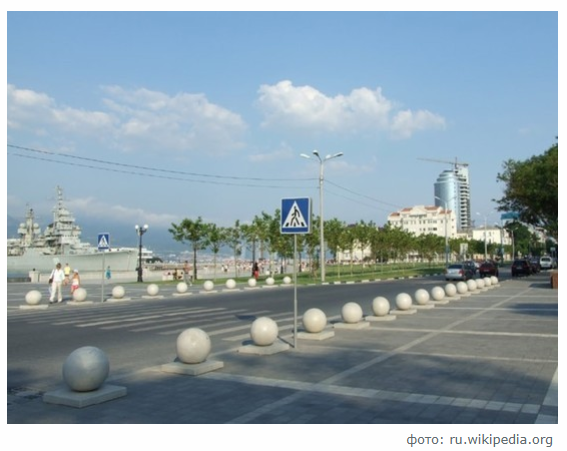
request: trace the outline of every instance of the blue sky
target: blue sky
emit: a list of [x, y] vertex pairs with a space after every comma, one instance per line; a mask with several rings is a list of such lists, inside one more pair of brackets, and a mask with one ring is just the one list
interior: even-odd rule
[[34, 207], [44, 227], [49, 219], [57, 185], [62, 185], [70, 207], [77, 217], [116, 224], [143, 224], [164, 229], [188, 216], [229, 227], [238, 219], [245, 223], [263, 211], [273, 213], [285, 197], [312, 197], [318, 213], [318, 162], [299, 157], [316, 149], [323, 155], [344, 152], [343, 156], [325, 163], [325, 218], [336, 217], [347, 222], [363, 220], [384, 224], [389, 213], [403, 207], [434, 204], [433, 185], [439, 174], [451, 165], [421, 159], [469, 162], [473, 216], [476, 211], [496, 222], [493, 199], [501, 197], [503, 185], [495, 180], [507, 159], [523, 160], [549, 149], [558, 134], [558, 12], [358, 12], [266, 13], [251, 12], [117, 13], [8, 12], [7, 19], [7, 214], [22, 219], [27, 205]]

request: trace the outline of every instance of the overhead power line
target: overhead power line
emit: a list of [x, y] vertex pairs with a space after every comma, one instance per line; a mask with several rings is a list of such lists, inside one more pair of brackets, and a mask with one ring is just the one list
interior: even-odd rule
[[[8, 144], [10, 154], [18, 157], [92, 169], [140, 176], [199, 183], [260, 188], [295, 188], [288, 185], [267, 185], [262, 182], [296, 183], [307, 181], [311, 182], [317, 180], [313, 178], [271, 178], [228, 176], [181, 171], [122, 163], [49, 151], [42, 150]], [[214, 179], [216, 180], [200, 180], [194, 178]]]

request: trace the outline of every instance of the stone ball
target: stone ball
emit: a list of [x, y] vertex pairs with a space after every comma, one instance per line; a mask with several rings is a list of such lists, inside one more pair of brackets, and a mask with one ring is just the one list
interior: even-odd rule
[[303, 325], [306, 331], [310, 333], [318, 333], [322, 331], [325, 327], [327, 323], [327, 318], [324, 312], [317, 308], [312, 308], [307, 310], [304, 314], [302, 318]]
[[266, 280], [266, 284], [270, 286], [274, 285], [275, 281], [273, 277], [268, 277]]
[[81, 288], [78, 288], [74, 291], [72, 296], [74, 301], [78, 302], [82, 302], [86, 300], [87, 294], [87, 292], [85, 288], [79, 287]]
[[251, 287], [256, 287], [257, 283], [257, 280], [254, 278], [250, 278], [248, 281], [248, 286]]
[[273, 344], [277, 337], [279, 332], [278, 327], [275, 321], [270, 318], [266, 317], [260, 317], [255, 320], [252, 324], [250, 332], [251, 337], [254, 343], [259, 346], [268, 346]]
[[396, 297], [395, 301], [396, 305], [399, 310], [409, 310], [412, 304], [412, 299], [410, 295], [406, 293], [399, 293]]
[[440, 301], [444, 299], [445, 295], [445, 291], [442, 287], [436, 286], [431, 291], [431, 297], [436, 301]]
[[236, 286], [236, 281], [233, 279], [228, 279], [225, 283], [226, 288], [229, 289], [234, 289]]
[[186, 293], [188, 289], [188, 287], [187, 283], [183, 282], [179, 282], [176, 286], [176, 289], [177, 293]]
[[125, 290], [123, 286], [114, 286], [112, 290], [112, 297], [116, 299], [122, 299], [125, 295]]
[[148, 295], [153, 296], [154, 296], [158, 295], [159, 291], [159, 286], [156, 284], [149, 284], [147, 288], [147, 291]]
[[286, 275], [283, 279], [283, 283], [286, 285], [292, 284], [291, 283], [291, 277], [287, 276]]
[[102, 386], [109, 373], [109, 361], [105, 353], [98, 348], [91, 346], [86, 346], [77, 349], [68, 356], [64, 363], [62, 371], [64, 381], [72, 391], [85, 392], [96, 390]]
[[466, 283], [468, 287], [468, 290], [471, 291], [471, 292], [476, 290], [477, 288], [477, 284], [475, 280], [471, 279], [466, 282]]
[[427, 290], [423, 289], [417, 289], [414, 295], [414, 298], [417, 304], [420, 305], [425, 305], [429, 302], [430, 298], [429, 292]]
[[461, 281], [457, 283], [457, 292], [460, 294], [464, 294], [468, 292], [469, 291], [468, 284], [462, 281]]
[[211, 291], [214, 289], [214, 285], [213, 281], [208, 280], [204, 282], [203, 286], [205, 291]]
[[190, 364], [196, 364], [204, 362], [210, 354], [211, 348], [211, 342], [208, 334], [201, 329], [197, 328], [189, 328], [180, 333], [177, 339], [176, 346], [178, 359], [183, 363]]
[[40, 291], [36, 290], [31, 290], [26, 293], [25, 298], [25, 302], [29, 305], [36, 305], [40, 304], [42, 298], [42, 294]]
[[372, 310], [375, 316], [381, 317], [382, 316], [386, 316], [390, 311], [390, 304], [387, 298], [380, 296], [373, 298], [372, 305]]
[[487, 277], [483, 279], [484, 285], [486, 287], [490, 287], [492, 285], [492, 281], [491, 277]]
[[497, 277], [495, 276], [491, 276], [492, 285], [497, 285], [499, 281]]
[[457, 292], [457, 288], [454, 283], [450, 283], [445, 285], [445, 292], [448, 297], [452, 297], [456, 296]]
[[478, 289], [481, 289], [485, 287], [485, 283], [484, 279], [480, 278], [481, 279], [476, 280], [476, 284]]
[[362, 309], [360, 305], [354, 302], [348, 302], [342, 307], [341, 314], [344, 322], [350, 324], [355, 324], [361, 321], [363, 317], [363, 313]]

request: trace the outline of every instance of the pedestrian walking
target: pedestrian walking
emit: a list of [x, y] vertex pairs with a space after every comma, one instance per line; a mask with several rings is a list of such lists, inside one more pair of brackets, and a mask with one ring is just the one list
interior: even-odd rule
[[62, 292], [62, 285], [65, 279], [65, 274], [61, 266], [61, 263], [57, 263], [55, 268], [52, 272], [49, 280], [51, 284], [50, 303], [54, 303], [55, 297], [57, 295], [57, 302], [60, 303], [63, 301]]
[[189, 266], [187, 259], [184, 263], [183, 270], [184, 281], [191, 286], [192, 286], [192, 278], [190, 274], [190, 269], [191, 271], [190, 264]]
[[259, 276], [259, 266], [257, 262], [254, 262], [253, 265], [252, 272], [252, 276], [257, 280]]
[[109, 280], [111, 279], [111, 269], [109, 265], [106, 270], [105, 275], [106, 279]]
[[68, 262], [65, 266], [64, 269], [64, 276], [65, 274], [64, 285], [70, 284], [69, 283], [70, 281], [71, 269]]
[[75, 269], [71, 278], [71, 294], [73, 294], [80, 286], [80, 280], [79, 271], [76, 269]]

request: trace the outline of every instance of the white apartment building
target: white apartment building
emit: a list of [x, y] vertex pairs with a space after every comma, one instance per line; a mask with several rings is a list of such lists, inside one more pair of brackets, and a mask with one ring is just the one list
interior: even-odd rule
[[431, 206], [417, 205], [419, 206], [409, 207], [393, 213], [388, 216], [388, 221], [393, 227], [398, 227], [407, 232], [415, 234], [417, 236], [425, 234], [432, 234], [444, 237], [452, 238], [456, 236], [457, 232], [457, 219], [453, 210], [447, 209], [437, 206]]

